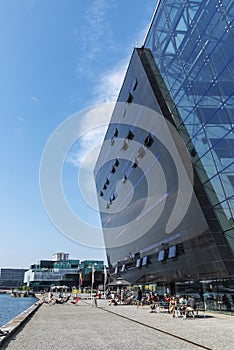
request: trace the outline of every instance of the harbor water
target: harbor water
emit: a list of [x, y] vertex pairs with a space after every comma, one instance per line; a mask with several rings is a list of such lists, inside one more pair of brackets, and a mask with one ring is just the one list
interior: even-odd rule
[[38, 299], [34, 297], [28, 296], [30, 297], [12, 297], [8, 294], [0, 294], [0, 327], [28, 308], [32, 305], [38, 301]]

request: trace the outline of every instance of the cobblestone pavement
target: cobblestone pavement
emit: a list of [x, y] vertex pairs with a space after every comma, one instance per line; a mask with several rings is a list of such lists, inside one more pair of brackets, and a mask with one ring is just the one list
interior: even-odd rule
[[98, 300], [98, 307], [93, 306], [90, 300], [82, 300], [76, 305], [71, 304], [59, 305], [53, 305], [43, 304], [39, 309], [32, 317], [17, 333], [13, 334], [8, 342], [2, 345], [1, 349], [18, 350], [71, 350], [75, 349], [92, 350], [103, 350], [110, 349], [115, 350], [122, 349], [136, 350], [141, 349], [150, 350], [154, 349], [193, 350], [197, 349], [230, 350], [234, 343], [234, 317], [227, 315], [206, 312], [206, 318], [201, 315], [197, 318], [179, 319], [173, 319], [168, 313], [150, 313], [149, 307], [146, 306], [137, 308], [134, 306], [109, 306], [105, 300]]

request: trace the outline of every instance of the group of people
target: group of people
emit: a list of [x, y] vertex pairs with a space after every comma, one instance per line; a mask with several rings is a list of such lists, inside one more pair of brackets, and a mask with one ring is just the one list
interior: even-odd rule
[[137, 292], [132, 291], [125, 299], [125, 296], [114, 292], [106, 291], [106, 297], [109, 301], [109, 305], [118, 305], [118, 303], [131, 304], [136, 304], [137, 308], [145, 304], [150, 305], [151, 311], [156, 309], [157, 302], [158, 303], [167, 310], [173, 317], [177, 317], [179, 313], [185, 319], [190, 313], [194, 318], [194, 313], [196, 309], [196, 303], [195, 299], [190, 294], [187, 299], [184, 295], [177, 298], [174, 296], [170, 296], [166, 293], [162, 298], [156, 293], [149, 293], [144, 299], [142, 290], [139, 286], [136, 291]]
[[183, 318], [186, 318], [190, 313], [194, 318], [194, 312], [196, 309], [196, 300], [190, 294], [187, 299], [185, 296], [179, 296], [177, 299], [174, 295], [170, 297], [167, 293], [161, 298], [156, 294], [149, 294], [147, 298], [147, 302], [150, 306], [151, 312], [156, 309], [156, 304], [160, 302], [160, 306], [168, 310], [169, 313], [174, 317], [178, 317], [179, 314], [183, 316]]
[[42, 300], [45, 302], [43, 303], [52, 304], [64, 304], [69, 300], [70, 296], [68, 295], [63, 294], [59, 293], [59, 295], [55, 295], [51, 292], [49, 292], [47, 296], [47, 298], [45, 294]]
[[194, 318], [194, 312], [196, 309], [196, 302], [195, 298], [190, 295], [189, 295], [187, 299], [186, 298], [185, 296], [180, 296], [177, 300], [173, 295], [171, 298], [169, 304], [169, 311], [172, 315], [174, 317], [180, 313], [185, 319], [190, 313]]
[[131, 291], [129, 295], [129, 291], [125, 290], [121, 290], [121, 292], [119, 293], [112, 291], [112, 292], [108, 290], [106, 292], [106, 299], [110, 300], [109, 301], [109, 305], [117, 305], [120, 303], [128, 305], [136, 304], [137, 306], [138, 307], [143, 304], [143, 293], [141, 288], [139, 287], [138, 287], [136, 293], [135, 291]]
[[142, 298], [142, 294], [141, 290], [139, 291], [140, 288], [139, 287], [136, 294], [133, 290], [129, 293], [129, 291], [123, 290], [119, 293], [112, 291], [107, 290], [106, 293], [106, 298], [109, 302], [109, 305], [114, 305], [123, 304], [130, 305], [135, 304], [135, 301], [137, 301], [137, 305], [139, 306], [141, 302]]

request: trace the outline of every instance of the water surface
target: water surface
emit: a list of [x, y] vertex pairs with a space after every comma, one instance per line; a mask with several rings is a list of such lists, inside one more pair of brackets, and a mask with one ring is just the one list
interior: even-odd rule
[[0, 294], [0, 327], [6, 323], [35, 303], [39, 300], [38, 299], [34, 297], [11, 297], [10, 295], [6, 294]]

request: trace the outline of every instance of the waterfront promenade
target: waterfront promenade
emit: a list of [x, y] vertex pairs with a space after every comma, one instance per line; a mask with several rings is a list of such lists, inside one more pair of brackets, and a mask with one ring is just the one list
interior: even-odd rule
[[1, 349], [18, 350], [63, 350], [81, 349], [85, 350], [126, 349], [133, 350], [143, 349], [150, 350], [155, 349], [192, 350], [199, 349], [230, 350], [234, 342], [234, 317], [227, 315], [207, 312], [204, 318], [201, 313], [199, 318], [179, 319], [173, 319], [168, 313], [150, 313], [148, 306], [141, 307], [121, 305], [115, 306], [109, 306], [105, 300], [97, 300], [98, 306], [92, 306], [91, 300], [80, 300], [77, 305], [68, 303], [64, 305], [54, 304], [56, 305], [43, 304], [33, 315], [17, 332], [12, 335], [8, 341], [1, 345]]

